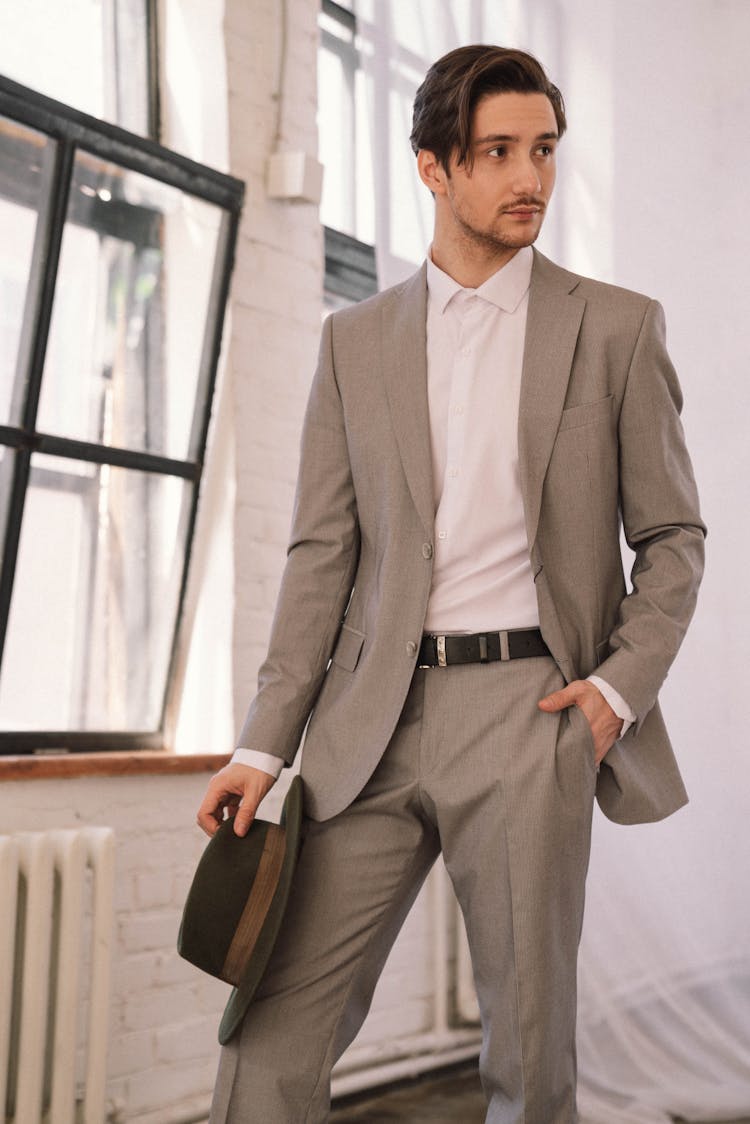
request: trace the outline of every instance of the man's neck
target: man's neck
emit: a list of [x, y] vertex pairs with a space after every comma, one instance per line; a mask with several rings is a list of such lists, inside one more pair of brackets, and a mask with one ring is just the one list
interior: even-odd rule
[[505, 251], [484, 254], [477, 252], [477, 246], [464, 247], [448, 244], [435, 239], [432, 244], [430, 255], [434, 264], [464, 288], [477, 288], [504, 266], [518, 253], [518, 248], [509, 248]]

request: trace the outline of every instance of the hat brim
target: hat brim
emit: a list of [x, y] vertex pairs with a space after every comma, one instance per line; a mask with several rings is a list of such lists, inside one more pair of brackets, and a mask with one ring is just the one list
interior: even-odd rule
[[262, 928], [240, 983], [233, 988], [222, 1017], [218, 1034], [219, 1044], [226, 1045], [240, 1026], [265, 971], [278, 935], [288, 902], [300, 844], [302, 820], [302, 783], [299, 776], [295, 776], [287, 793], [282, 812], [281, 823], [285, 830], [285, 850], [278, 882]]

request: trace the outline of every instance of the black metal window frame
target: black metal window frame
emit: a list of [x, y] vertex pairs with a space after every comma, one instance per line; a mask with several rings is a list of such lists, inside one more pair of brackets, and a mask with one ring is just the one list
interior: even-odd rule
[[349, 235], [329, 227], [324, 227], [325, 267], [324, 292], [354, 303], [373, 295], [378, 291], [375, 250], [374, 246], [362, 242]]
[[[378, 291], [375, 248], [351, 235], [325, 225], [324, 230], [325, 264], [324, 293], [354, 304]], [[338, 56], [347, 75], [350, 95], [354, 99], [354, 76], [360, 64], [358, 49], [356, 45], [357, 23], [355, 13], [333, 0], [321, 0], [321, 14], [340, 26], [342, 34], [340, 38], [322, 27], [320, 33], [320, 46]], [[351, 143], [353, 149], [355, 141], [352, 134]], [[351, 124], [354, 130], [354, 113]]]
[[157, 141], [161, 140], [162, 121], [159, 60], [160, 54], [159, 24], [157, 6], [157, 0], [146, 0], [146, 35], [148, 98], [148, 136]]
[[[245, 187], [244, 182], [172, 152], [150, 138], [144, 138], [76, 110], [0, 75], [0, 115], [47, 135], [55, 143], [48, 209], [40, 214], [33, 250], [22, 341], [26, 362], [26, 394], [20, 425], [0, 424], [0, 444], [16, 452], [5, 533], [0, 586], [0, 673], [32, 454], [42, 453], [180, 478], [193, 484], [175, 627], [159, 729], [140, 731], [0, 731], [0, 756], [53, 749], [68, 751], [164, 749], [165, 716], [169, 706], [177, 645], [183, 613], [187, 579], [226, 306]], [[195, 412], [190, 447], [195, 453], [191, 460], [178, 460], [157, 454], [61, 437], [37, 431], [36, 422], [63, 235], [76, 153], [79, 149], [194, 196], [223, 210], [208, 306], [195, 402], [204, 401], [204, 410]]]

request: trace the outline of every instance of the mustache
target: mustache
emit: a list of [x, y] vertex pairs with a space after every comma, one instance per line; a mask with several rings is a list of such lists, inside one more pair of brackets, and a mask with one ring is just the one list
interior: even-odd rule
[[539, 198], [528, 196], [530, 197], [521, 197], [508, 204], [500, 208], [503, 213], [527, 207], [535, 207], [544, 210], [546, 206], [545, 200]]

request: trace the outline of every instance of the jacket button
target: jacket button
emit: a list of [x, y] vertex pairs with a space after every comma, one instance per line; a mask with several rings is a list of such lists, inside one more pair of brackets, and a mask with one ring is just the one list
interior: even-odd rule
[[433, 546], [429, 543], [425, 543], [422, 547], [422, 553], [424, 558], [428, 560], [432, 559], [433, 555]]
[[408, 656], [412, 657], [416, 656], [418, 649], [417, 644], [413, 641], [409, 641], [406, 645], [406, 649]]

